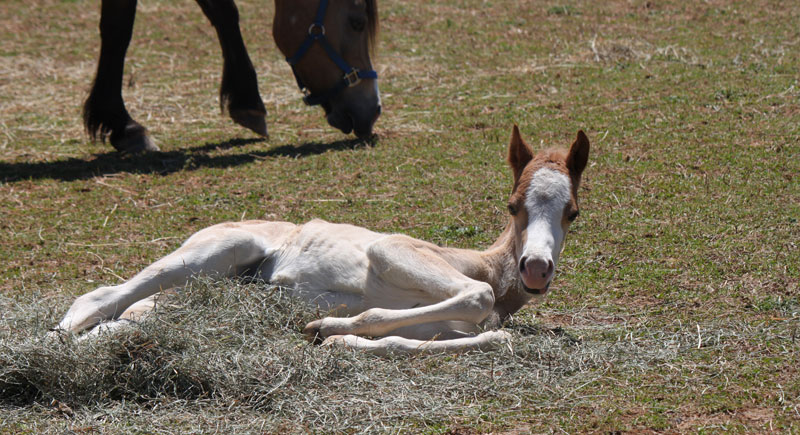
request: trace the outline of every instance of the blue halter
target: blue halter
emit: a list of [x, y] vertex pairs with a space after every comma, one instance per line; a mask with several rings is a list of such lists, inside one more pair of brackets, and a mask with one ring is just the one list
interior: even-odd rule
[[[285, 59], [291, 67], [299, 88], [304, 95], [303, 100], [308, 106], [323, 104], [336, 96], [346, 88], [357, 85], [363, 79], [378, 79], [377, 71], [372, 70], [362, 71], [350, 66], [332, 47], [325, 36], [325, 28], [323, 23], [329, 0], [321, 0], [314, 21], [309, 27], [307, 36], [294, 55]], [[305, 55], [316, 40], [320, 43], [330, 58], [345, 74], [332, 88], [321, 94], [313, 94], [308, 87], [304, 85], [296, 70], [295, 66]]]

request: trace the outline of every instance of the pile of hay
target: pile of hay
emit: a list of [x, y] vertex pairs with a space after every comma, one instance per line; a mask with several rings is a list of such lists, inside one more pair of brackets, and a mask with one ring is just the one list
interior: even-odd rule
[[660, 355], [626, 342], [582, 342], [558, 330], [548, 330], [529, 325], [510, 326], [515, 338], [510, 347], [487, 353], [382, 358], [339, 347], [324, 347], [307, 344], [300, 331], [307, 322], [321, 316], [287, 295], [282, 289], [257, 282], [219, 281], [196, 281], [142, 322], [129, 329], [87, 340], [45, 338], [46, 332], [69, 305], [69, 300], [42, 303], [34, 297], [27, 301], [0, 298], [0, 408], [5, 411], [0, 424], [47, 431], [91, 427], [115, 428], [129, 431], [162, 429], [203, 430], [213, 427], [228, 430], [305, 430], [346, 431], [451, 428], [455, 425], [502, 427], [502, 415], [510, 410], [531, 409], [540, 412], [573, 405], [582, 399], [572, 393], [600, 377], [610, 367], [639, 366]]

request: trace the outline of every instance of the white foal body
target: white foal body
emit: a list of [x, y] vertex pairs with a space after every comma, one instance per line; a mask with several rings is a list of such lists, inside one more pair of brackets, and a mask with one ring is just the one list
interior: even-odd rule
[[492, 330], [537, 295], [543, 295], [549, 288], [568, 227], [577, 214], [577, 185], [588, 158], [589, 142], [581, 131], [568, 154], [550, 151], [534, 156], [515, 126], [508, 157], [516, 179], [509, 206], [512, 215], [502, 236], [485, 252], [444, 247], [402, 235], [378, 233], [352, 225], [313, 220], [301, 226], [286, 222], [251, 221], [217, 224], [195, 233], [180, 248], [151, 265], [125, 283], [97, 289], [77, 298], [56, 329], [77, 332], [94, 326], [93, 333], [119, 328], [139, 319], [153, 309], [162, 293], [183, 285], [195, 275], [232, 276], [248, 273], [291, 290], [296, 296], [330, 314], [307, 325], [303, 332], [311, 339], [342, 344], [375, 353], [446, 352], [493, 348], [509, 339], [508, 332]]

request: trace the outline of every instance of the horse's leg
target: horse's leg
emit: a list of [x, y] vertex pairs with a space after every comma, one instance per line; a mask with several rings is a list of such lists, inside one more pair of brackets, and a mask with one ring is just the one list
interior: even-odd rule
[[267, 136], [266, 111], [260, 96], [257, 83], [256, 73], [248, 54], [240, 32], [238, 10], [233, 0], [196, 0], [216, 30], [221, 47], [224, 61], [220, 94], [220, 101], [223, 112], [227, 109], [232, 119], [237, 123], [263, 136]]
[[100, 28], [101, 40], [101, 48], [97, 71], [92, 88], [84, 106], [83, 113], [84, 123], [88, 133], [93, 140], [99, 136], [104, 142], [107, 136], [116, 150], [129, 152], [158, 151], [157, 147], [148, 136], [145, 128], [130, 117], [125, 107], [122, 95], [122, 82], [125, 56], [132, 34], [137, 0], [102, 0]]

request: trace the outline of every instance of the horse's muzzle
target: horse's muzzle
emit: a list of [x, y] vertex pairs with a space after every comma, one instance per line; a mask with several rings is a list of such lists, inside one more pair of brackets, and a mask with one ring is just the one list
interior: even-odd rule
[[381, 106], [377, 105], [371, 110], [338, 110], [334, 108], [327, 113], [326, 119], [331, 126], [340, 130], [346, 135], [353, 131], [358, 138], [366, 138], [372, 135], [372, 130], [374, 125], [381, 113]]

